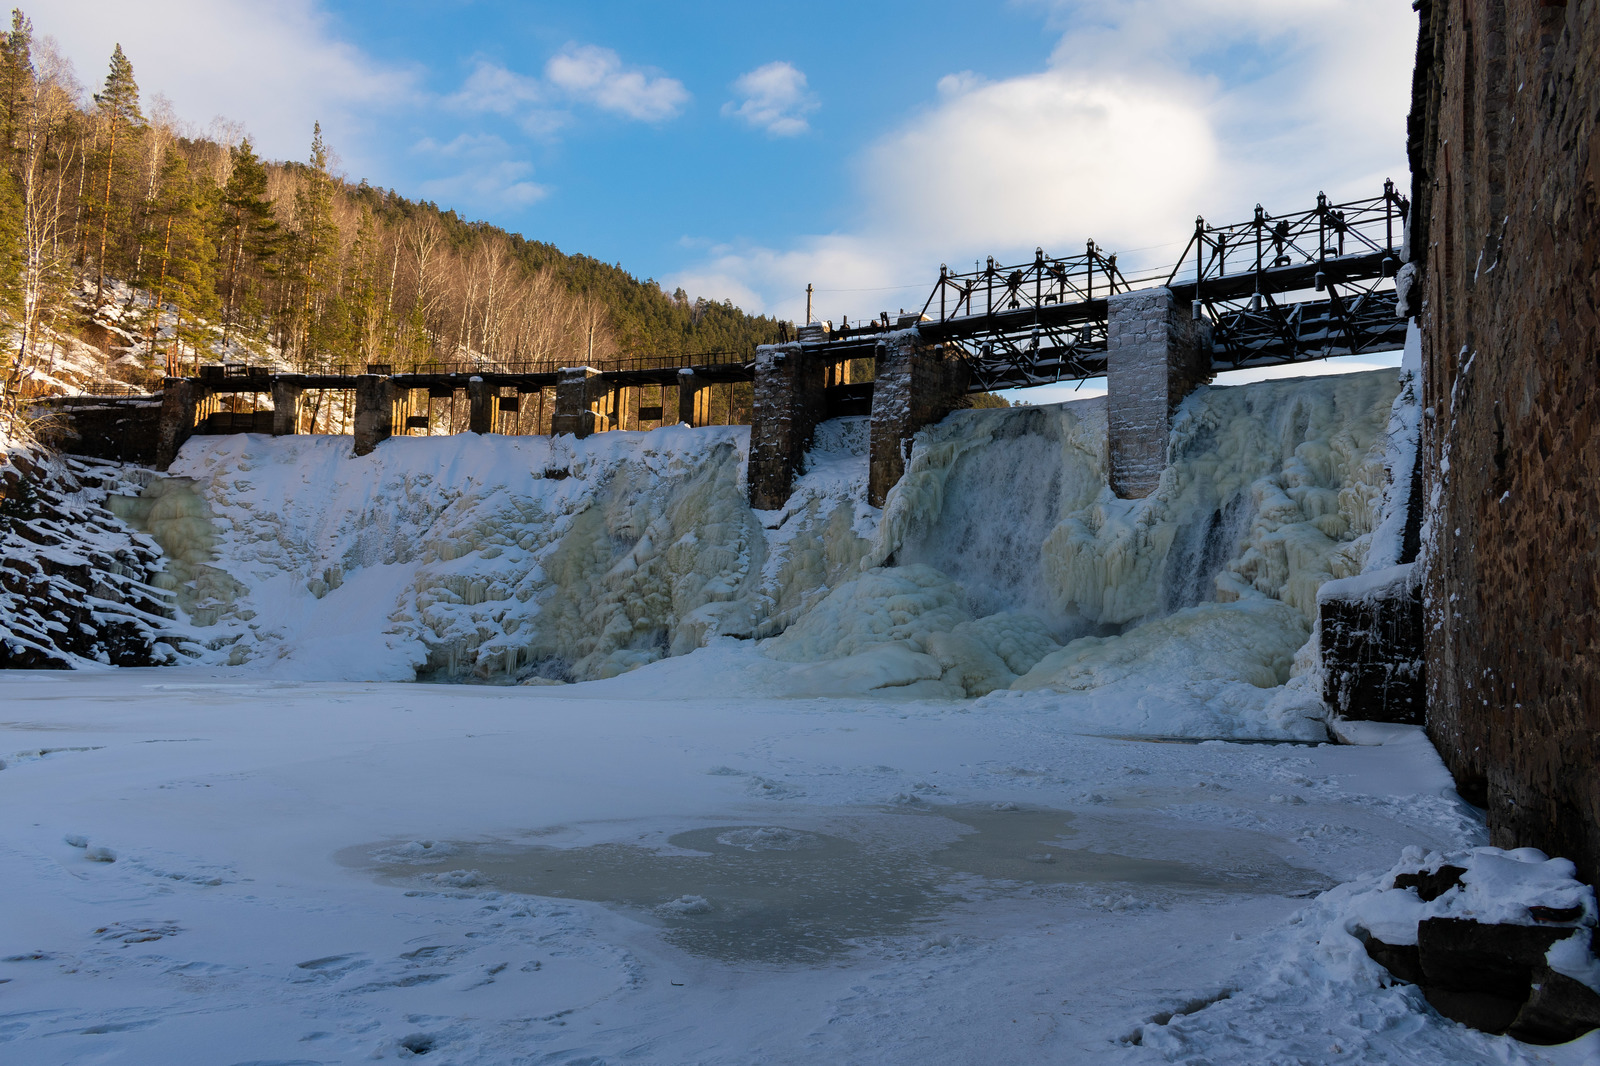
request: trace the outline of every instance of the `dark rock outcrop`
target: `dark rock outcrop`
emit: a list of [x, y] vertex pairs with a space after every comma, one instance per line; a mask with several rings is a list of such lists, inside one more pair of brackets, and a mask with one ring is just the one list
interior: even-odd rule
[[160, 566], [161, 551], [151, 539], [130, 529], [102, 506], [107, 493], [120, 488], [137, 493], [139, 486], [122, 482], [137, 471], [120, 465], [73, 458], [56, 458], [39, 449], [21, 449], [0, 453], [0, 669], [68, 669], [86, 662], [128, 667], [158, 665], [174, 662], [181, 640], [172, 634], [173, 596], [151, 583]]

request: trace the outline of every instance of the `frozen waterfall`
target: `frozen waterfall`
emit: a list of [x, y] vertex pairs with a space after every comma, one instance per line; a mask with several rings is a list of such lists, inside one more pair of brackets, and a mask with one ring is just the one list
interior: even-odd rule
[[1104, 401], [960, 412], [918, 434], [906, 473], [880, 512], [866, 504], [866, 419], [825, 422], [791, 500], [780, 513], [751, 511], [742, 485], [749, 431], [736, 427], [604, 433], [586, 439], [482, 436], [391, 439], [370, 456], [355, 458], [343, 438], [238, 436], [191, 439], [169, 476], [116, 507], [164, 545], [171, 583], [219, 661], [295, 671], [296, 676], [554, 682], [606, 678], [715, 644], [738, 684], [776, 694], [884, 693], [958, 698], [1007, 693], [1093, 694], [1136, 683], [1214, 687], [1222, 706], [1262, 701], [1288, 678], [1311, 629], [1318, 585], [1360, 571], [1385, 499], [1384, 432], [1398, 387], [1395, 371], [1199, 389], [1175, 413], [1170, 465], [1150, 498], [1121, 501], [1108, 490]]

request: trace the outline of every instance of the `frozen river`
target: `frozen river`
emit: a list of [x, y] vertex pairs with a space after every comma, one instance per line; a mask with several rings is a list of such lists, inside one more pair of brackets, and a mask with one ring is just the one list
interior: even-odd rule
[[216, 669], [0, 675], [0, 1060], [7, 1063], [300, 1064], [418, 1058], [447, 1063], [911, 1063], [1580, 1061], [1465, 1030], [1429, 1014], [1413, 988], [1385, 988], [1317, 895], [1334, 884], [1386, 870], [1407, 844], [1442, 850], [1481, 842], [1479, 824], [1418, 732], [1395, 727], [1378, 746], [1156, 742], [1081, 735], [1026, 702], [718, 698], [717, 660], [698, 654], [609, 681], [541, 688], [273, 681]]

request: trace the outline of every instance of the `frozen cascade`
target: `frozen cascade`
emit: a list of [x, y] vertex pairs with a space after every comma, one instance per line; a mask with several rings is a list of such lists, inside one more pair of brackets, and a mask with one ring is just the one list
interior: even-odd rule
[[906, 474], [880, 513], [865, 503], [867, 420], [825, 422], [789, 503], [779, 512], [750, 511], [742, 484], [749, 430], [731, 427], [600, 434], [584, 440], [504, 437], [396, 438], [358, 459], [343, 438], [242, 436], [191, 439], [171, 474], [122, 507], [166, 546], [184, 609], [215, 631], [215, 653], [308, 676], [563, 681], [606, 678], [728, 638], [770, 638], [742, 645], [730, 684], [796, 694], [894, 691], [908, 695], [977, 696], [991, 691], [1083, 694], [1133, 682], [1143, 663], [1221, 692], [1230, 708], [1283, 682], [1307, 634], [1320, 582], [1359, 572], [1384, 501], [1384, 430], [1398, 385], [1392, 371], [1198, 390], [1176, 412], [1171, 465], [1150, 498], [1120, 501], [1107, 490], [1104, 401], [959, 413], [918, 434]]
[[[835, 658], [852, 677], [872, 676], [866, 660], [885, 655], [887, 683], [929, 692], [935, 679], [948, 694], [981, 695], [995, 689], [1085, 691], [1161, 678], [1269, 689], [1286, 682], [1311, 628], [1320, 583], [1360, 571], [1383, 503], [1386, 480], [1384, 431], [1398, 386], [1394, 372], [1377, 372], [1197, 390], [1177, 411], [1171, 443], [1172, 461], [1154, 494], [1142, 500], [1119, 500], [1107, 489], [1104, 403], [959, 413], [919, 434], [906, 475], [890, 496], [868, 564], [889, 565], [904, 576], [898, 581], [860, 581], [838, 589], [818, 609], [769, 645], [767, 654], [786, 659]], [[1234, 691], [1227, 699], [1259, 703], [1259, 698]]]

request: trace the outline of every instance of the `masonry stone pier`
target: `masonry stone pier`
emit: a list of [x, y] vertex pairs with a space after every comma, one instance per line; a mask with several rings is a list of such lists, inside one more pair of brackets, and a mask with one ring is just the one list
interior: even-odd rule
[[1180, 304], [1168, 288], [1160, 287], [1113, 294], [1108, 301], [1107, 398], [1111, 488], [1123, 499], [1144, 498], [1154, 491], [1167, 464], [1171, 412], [1195, 388], [1210, 379], [1212, 371], [1210, 325], [1195, 317], [1188, 303]]
[[493, 432], [493, 425], [497, 388], [491, 386], [480, 377], [474, 376], [469, 379], [467, 390], [469, 405], [469, 417], [468, 428], [470, 432], [481, 435]]
[[691, 368], [681, 368], [678, 372], [678, 423], [693, 426], [695, 422], [695, 398], [699, 389], [694, 372]]
[[754, 372], [754, 392], [748, 474], [751, 508], [771, 511], [784, 505], [791, 493], [794, 479], [801, 471], [805, 452], [824, 411], [824, 361], [798, 343], [758, 346]]
[[166, 470], [175, 459], [183, 444], [194, 432], [200, 390], [195, 384], [185, 379], [170, 378], [165, 381], [158, 420], [155, 462], [157, 469]]
[[354, 451], [357, 456], [370, 454], [379, 443], [391, 436], [393, 428], [394, 388], [389, 378], [378, 375], [361, 375], [355, 378], [355, 410], [353, 423]]
[[563, 368], [559, 371], [555, 394], [555, 403], [551, 426], [551, 436], [569, 434], [582, 439], [596, 432], [596, 419], [592, 404], [605, 388], [605, 378], [601, 372], [591, 367]]
[[914, 326], [887, 335], [882, 343], [872, 392], [868, 494], [869, 502], [881, 508], [890, 490], [903, 475], [912, 437], [918, 430], [967, 405], [969, 370], [953, 346], [927, 343]]
[[300, 401], [304, 390], [303, 386], [289, 378], [279, 377], [272, 380], [273, 417], [272, 432], [273, 436], [294, 435], [299, 432]]

